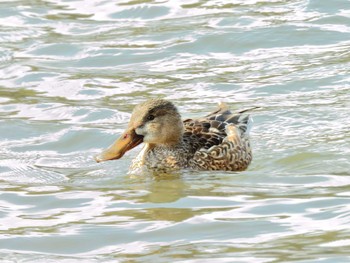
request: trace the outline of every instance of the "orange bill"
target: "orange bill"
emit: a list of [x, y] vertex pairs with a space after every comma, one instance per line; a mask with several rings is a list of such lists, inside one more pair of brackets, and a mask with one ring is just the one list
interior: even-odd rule
[[138, 145], [143, 142], [143, 136], [138, 135], [136, 134], [134, 129], [130, 130], [126, 130], [109, 148], [105, 150], [95, 157], [95, 161], [99, 162], [118, 159], [122, 157], [125, 153]]

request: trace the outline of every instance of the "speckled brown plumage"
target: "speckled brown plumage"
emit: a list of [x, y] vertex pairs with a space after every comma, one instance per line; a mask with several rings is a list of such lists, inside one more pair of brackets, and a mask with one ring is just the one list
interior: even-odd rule
[[[226, 105], [221, 105], [218, 110], [200, 119], [188, 119], [183, 122], [184, 131], [181, 139], [178, 144], [170, 146], [164, 145], [159, 145], [151, 147], [146, 145], [144, 150], [132, 165], [132, 169], [145, 165], [152, 170], [171, 170], [175, 169], [188, 168], [196, 170], [212, 170], [241, 171], [246, 169], [252, 160], [252, 154], [247, 133], [246, 135], [249, 116], [243, 116], [241, 112], [234, 114], [227, 109]], [[168, 128], [171, 129], [171, 123]]]
[[147, 101], [136, 106], [133, 111], [130, 121], [126, 130], [113, 145], [96, 157], [97, 162], [108, 160], [118, 159], [122, 157], [125, 152], [143, 142], [145, 145], [141, 152], [134, 160], [131, 166], [131, 173], [145, 167], [152, 171], [161, 171], [165, 172], [185, 168], [197, 170], [214, 170], [241, 171], [246, 169], [252, 160], [252, 152], [249, 144], [247, 128], [248, 128], [249, 116], [244, 114], [244, 111], [233, 113], [229, 110], [225, 104], [221, 104], [218, 110], [202, 118], [181, 120], [181, 117], [175, 105], [167, 100], [158, 99]]

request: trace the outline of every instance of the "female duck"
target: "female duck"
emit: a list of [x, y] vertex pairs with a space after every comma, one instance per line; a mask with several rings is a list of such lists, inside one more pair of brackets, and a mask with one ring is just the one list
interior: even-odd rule
[[143, 142], [145, 145], [141, 152], [133, 162], [131, 168], [134, 169], [145, 166], [151, 170], [159, 170], [166, 171], [187, 168], [197, 170], [216, 170], [237, 171], [246, 170], [252, 159], [252, 154], [248, 139], [247, 128], [249, 120], [249, 116], [242, 116], [243, 111], [234, 114], [229, 111], [225, 105], [221, 105], [218, 110], [200, 119], [189, 119], [182, 121], [179, 113], [174, 104], [166, 100], [160, 99], [152, 99], [138, 105], [134, 108], [130, 121], [126, 130], [108, 149], [104, 151], [95, 158], [97, 162], [118, 159], [122, 157], [126, 152]]

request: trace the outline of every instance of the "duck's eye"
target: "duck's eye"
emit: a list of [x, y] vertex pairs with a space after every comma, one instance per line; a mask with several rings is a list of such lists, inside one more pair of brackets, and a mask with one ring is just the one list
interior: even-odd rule
[[151, 114], [152, 115], [148, 115], [147, 117], [147, 121], [148, 119], [150, 121], [155, 119], [155, 116]]

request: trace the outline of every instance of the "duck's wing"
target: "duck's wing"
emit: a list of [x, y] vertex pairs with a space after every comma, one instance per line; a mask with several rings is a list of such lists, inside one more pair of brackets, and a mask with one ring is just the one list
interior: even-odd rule
[[194, 120], [190, 119], [184, 121], [185, 133], [184, 138], [187, 138], [192, 148], [196, 148], [193, 156], [189, 161], [189, 167], [200, 170], [217, 170], [240, 171], [247, 168], [252, 159], [252, 154], [247, 134], [249, 130], [250, 116], [244, 113], [255, 108], [248, 109], [233, 113], [228, 108], [225, 104], [221, 104], [218, 110], [202, 118]]
[[260, 107], [254, 107], [238, 111], [239, 112], [231, 112], [228, 107], [225, 103], [220, 103], [219, 105], [219, 109], [210, 114], [203, 118], [210, 120], [215, 120], [224, 123], [225, 126], [224, 129], [226, 128], [226, 125], [232, 124], [238, 128], [239, 128], [240, 132], [242, 136], [246, 135], [249, 131], [250, 120], [250, 116], [247, 114], [242, 114]]
[[[236, 113], [232, 113], [228, 108], [226, 104], [222, 103], [219, 105], [219, 109], [213, 112], [202, 118], [196, 119], [188, 119], [184, 120], [184, 127], [185, 129], [184, 138], [193, 143], [195, 142], [194, 148], [200, 149], [201, 148], [208, 149], [215, 145], [220, 145], [227, 136], [227, 131], [226, 127], [229, 125], [238, 128], [239, 132], [239, 136], [244, 136], [247, 132], [249, 124], [249, 115], [242, 114], [249, 110], [240, 111]], [[248, 109], [250, 110], [254, 108]]]

